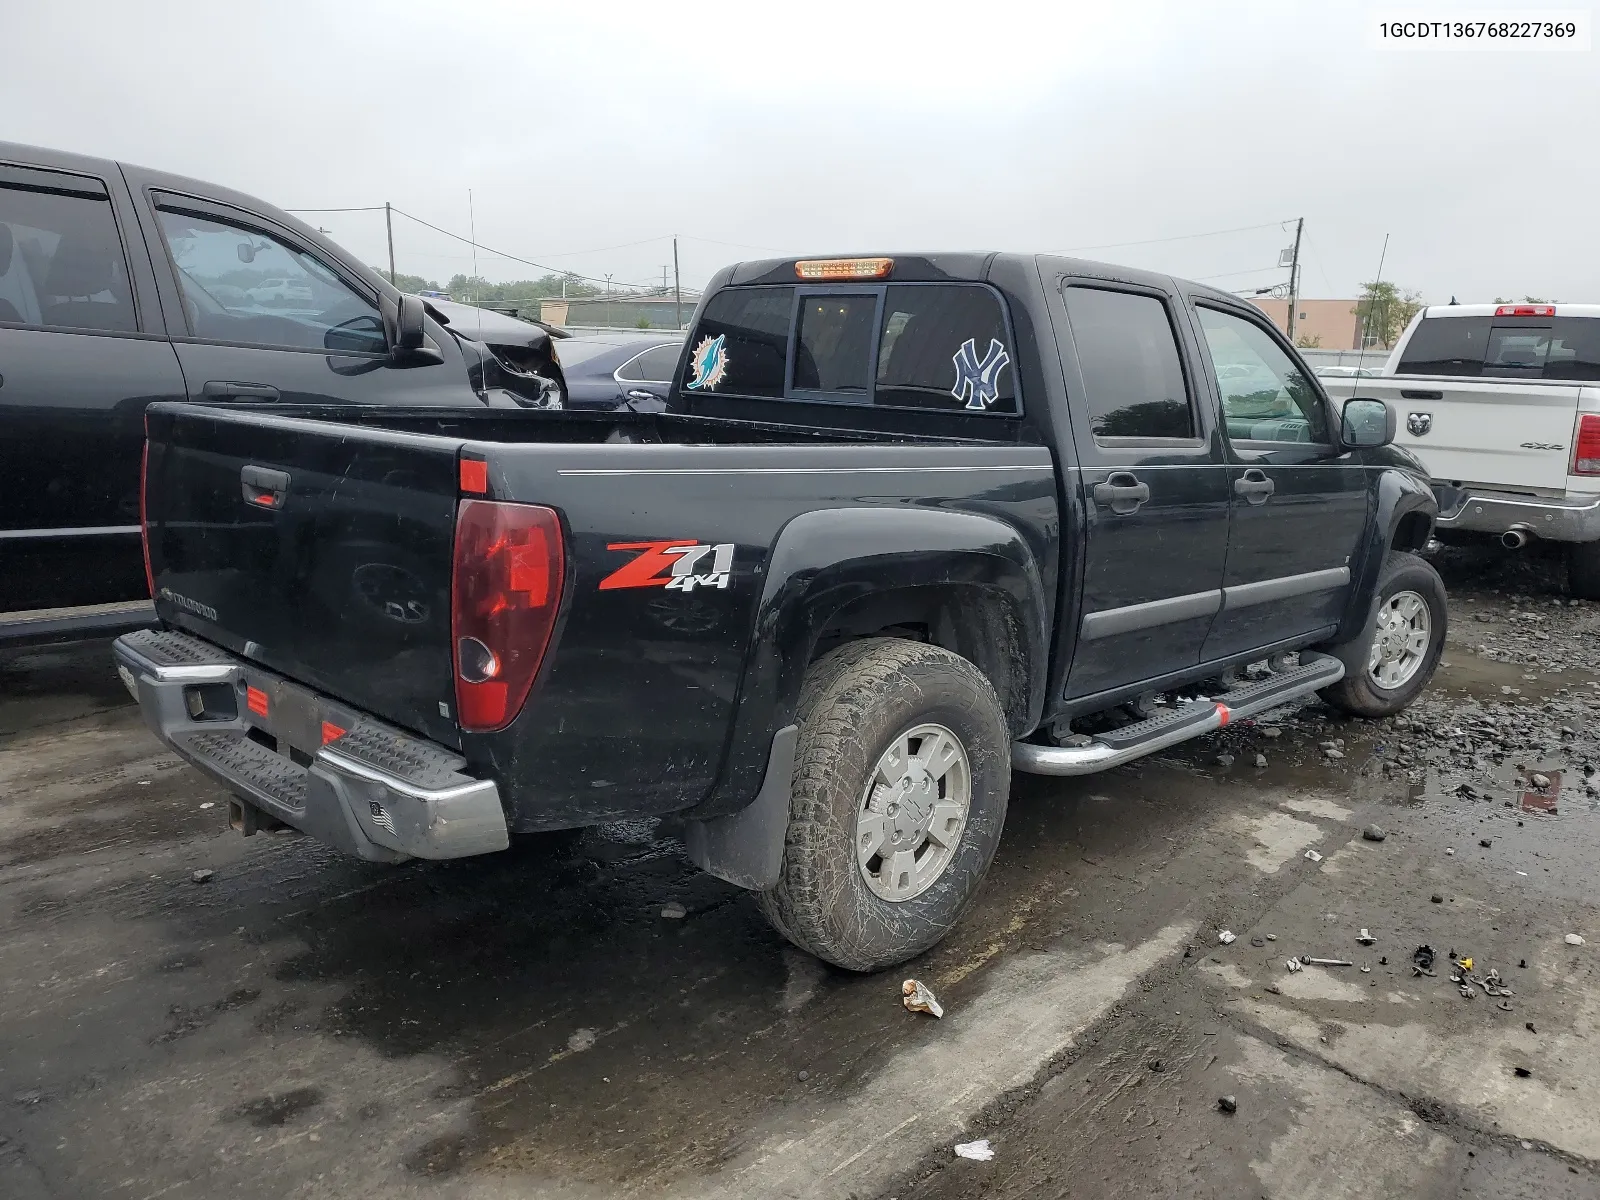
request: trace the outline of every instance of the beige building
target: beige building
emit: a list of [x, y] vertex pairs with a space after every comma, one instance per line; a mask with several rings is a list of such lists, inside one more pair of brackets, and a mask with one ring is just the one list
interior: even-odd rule
[[[1295, 343], [1307, 341], [1322, 349], [1360, 349], [1360, 332], [1356, 315], [1357, 301], [1352, 299], [1314, 299], [1300, 298], [1297, 303]], [[1260, 297], [1250, 299], [1282, 330], [1287, 331], [1288, 300], [1282, 298]]]

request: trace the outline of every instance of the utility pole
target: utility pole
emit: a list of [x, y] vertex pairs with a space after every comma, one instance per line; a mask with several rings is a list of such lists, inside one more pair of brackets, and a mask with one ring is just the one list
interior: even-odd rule
[[683, 325], [681, 314], [681, 282], [679, 271], [678, 238], [674, 234], [673, 241], [673, 265], [675, 316], [675, 328], [681, 329]]
[[1291, 258], [1291, 275], [1289, 291], [1289, 305], [1287, 319], [1287, 336], [1293, 345], [1295, 336], [1298, 296], [1298, 262], [1304, 222], [1304, 217], [1297, 219], [1296, 232]]
[[392, 206], [387, 200], [384, 207], [385, 211], [389, 261], [391, 280], [391, 284], [397, 286], [392, 221]]
[[607, 301], [606, 308], [606, 327], [611, 327], [612, 318], [611, 297], [611, 281], [613, 277], [610, 273], [605, 276], [607, 285], [606, 292]]

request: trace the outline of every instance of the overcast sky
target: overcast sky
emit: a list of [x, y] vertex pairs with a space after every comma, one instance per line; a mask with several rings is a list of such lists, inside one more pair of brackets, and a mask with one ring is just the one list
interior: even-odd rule
[[[1375, 273], [1385, 233], [1391, 234], [1384, 276], [1440, 302], [1510, 295], [1600, 301], [1600, 163], [1593, 123], [1600, 112], [1600, 60], [1591, 53], [1422, 53], [1373, 49], [1367, 28], [1380, 10], [1348, 2], [967, 4], [746, 0], [742, 3], [344, 2], [17, 0], [7, 6], [0, 99], [5, 138], [124, 159], [220, 182], [288, 207], [395, 206], [465, 234], [473, 190], [478, 242], [556, 267], [637, 284], [659, 279], [679, 233], [684, 283], [697, 285], [724, 262], [779, 253], [922, 249], [1092, 250], [1084, 256], [1172, 271], [1235, 290], [1282, 281], [1273, 264], [1305, 216], [1303, 293], [1345, 297]], [[442, 280], [472, 267], [471, 248], [397, 218], [398, 268]], [[306, 215], [372, 263], [385, 259], [382, 213]], [[494, 280], [530, 276], [532, 268], [479, 252], [479, 272]]]

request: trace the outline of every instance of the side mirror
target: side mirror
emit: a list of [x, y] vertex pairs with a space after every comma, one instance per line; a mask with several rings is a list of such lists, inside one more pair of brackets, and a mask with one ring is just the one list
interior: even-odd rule
[[422, 298], [409, 294], [402, 294], [395, 298], [385, 296], [381, 299], [380, 308], [391, 359], [397, 362], [412, 362], [422, 359], [443, 361], [426, 347], [424, 325], [425, 306]]
[[1393, 442], [1396, 435], [1396, 417], [1393, 409], [1381, 399], [1353, 398], [1346, 401], [1342, 409], [1341, 440], [1345, 446], [1352, 448], [1369, 448], [1385, 446]]
[[236, 249], [237, 257], [241, 263], [249, 264], [253, 262], [256, 256], [256, 251], [254, 245], [248, 242], [238, 243]]

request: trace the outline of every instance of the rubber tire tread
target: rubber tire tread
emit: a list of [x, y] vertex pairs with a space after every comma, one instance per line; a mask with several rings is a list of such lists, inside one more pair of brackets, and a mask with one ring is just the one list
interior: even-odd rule
[[[1002, 707], [989, 681], [971, 662], [941, 647], [894, 638], [870, 638], [847, 643], [820, 659], [808, 669], [795, 715], [801, 728], [794, 764], [790, 816], [779, 883], [757, 897], [760, 909], [777, 931], [794, 945], [836, 966], [863, 972], [884, 969], [920, 954], [946, 936], [976, 892], [998, 846], [1010, 791], [1010, 737]], [[972, 769], [974, 795], [956, 857], [930, 889], [909, 901], [891, 904], [874, 896], [861, 876], [854, 849], [856, 811], [867, 777], [890, 738], [926, 714], [951, 728], [956, 723]]]
[[[1390, 550], [1380, 571], [1374, 605], [1361, 635], [1347, 643], [1326, 648], [1326, 652], [1340, 658], [1347, 668], [1344, 678], [1318, 693], [1327, 704], [1352, 715], [1370, 718], [1388, 717], [1406, 708], [1429, 682], [1442, 656], [1448, 624], [1448, 601], [1444, 585], [1431, 563], [1410, 552]], [[1375, 621], [1378, 606], [1402, 589], [1416, 591], [1428, 604], [1432, 627], [1428, 653], [1420, 669], [1404, 687], [1391, 691], [1377, 688], [1369, 678], [1367, 665], [1376, 626]]]

